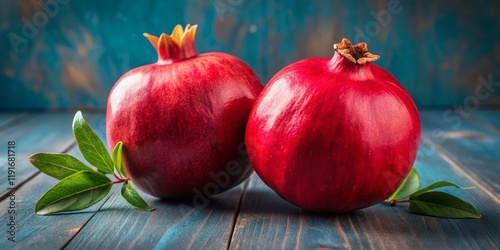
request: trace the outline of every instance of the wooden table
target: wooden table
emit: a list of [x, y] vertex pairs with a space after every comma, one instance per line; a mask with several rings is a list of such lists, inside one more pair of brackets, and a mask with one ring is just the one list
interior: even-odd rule
[[[0, 249], [55, 249], [59, 248], [78, 249], [187, 249], [343, 249], [500, 249], [500, 183], [500, 110], [464, 111], [461, 115], [450, 110], [422, 110], [421, 115], [423, 130], [421, 146], [415, 166], [422, 176], [424, 185], [440, 180], [450, 180], [462, 186], [476, 186], [475, 190], [446, 189], [451, 193], [474, 204], [484, 217], [477, 219], [446, 219], [423, 216], [410, 213], [404, 203], [394, 207], [384, 204], [345, 214], [333, 215], [306, 212], [288, 203], [279, 197], [254, 174], [243, 184], [214, 198], [205, 209], [195, 209], [190, 201], [165, 201], [146, 196], [147, 201], [157, 211], [147, 212], [135, 210], [125, 203], [116, 188], [101, 202], [83, 211], [64, 215], [42, 216], [34, 214], [34, 205], [44, 192], [57, 182], [54, 178], [39, 173], [28, 161], [28, 156], [37, 152], [66, 152], [84, 159], [75, 148], [75, 143], [71, 128], [74, 113], [0, 113], [0, 147], [1, 183]], [[7, 156], [7, 141], [15, 141], [16, 147], [15, 199], [8, 195]], [[84, 112], [84, 116], [100, 137], [105, 138], [104, 114]], [[8, 241], [8, 225], [11, 221], [8, 206], [15, 204], [15, 243]]]

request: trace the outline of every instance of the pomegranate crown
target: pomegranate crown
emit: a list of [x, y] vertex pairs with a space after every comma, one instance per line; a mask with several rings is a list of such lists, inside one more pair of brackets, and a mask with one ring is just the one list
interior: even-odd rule
[[191, 58], [197, 56], [197, 53], [194, 46], [194, 41], [197, 25], [193, 25], [187, 24], [185, 30], [181, 25], [177, 24], [173, 30], [171, 36], [163, 33], [159, 37], [146, 33], [142, 34], [148, 39], [158, 52], [158, 64], [167, 64]]
[[341, 42], [334, 45], [334, 50], [338, 53], [346, 58], [350, 61], [356, 64], [361, 65], [368, 63], [374, 62], [380, 58], [380, 56], [368, 52], [368, 48], [366, 42], [361, 42], [353, 46], [349, 39], [343, 38]]

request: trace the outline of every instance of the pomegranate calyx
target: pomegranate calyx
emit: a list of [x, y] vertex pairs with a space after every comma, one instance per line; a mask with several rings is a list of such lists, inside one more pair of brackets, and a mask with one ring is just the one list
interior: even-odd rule
[[171, 36], [163, 33], [159, 37], [146, 33], [142, 33], [151, 43], [158, 52], [158, 64], [168, 64], [179, 61], [191, 58], [197, 56], [196, 50], [194, 46], [194, 41], [197, 25], [193, 25], [187, 24], [184, 30], [181, 25], [177, 25], [172, 32]]
[[350, 61], [356, 64], [362, 65], [366, 63], [370, 63], [379, 60], [380, 56], [368, 52], [367, 44], [364, 42], [359, 43], [353, 46], [351, 42], [347, 38], [343, 38], [341, 42], [334, 45], [335, 51], [346, 58]]

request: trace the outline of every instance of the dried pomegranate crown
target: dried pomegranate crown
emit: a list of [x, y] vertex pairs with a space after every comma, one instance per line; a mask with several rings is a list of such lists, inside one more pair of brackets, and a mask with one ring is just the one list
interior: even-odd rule
[[352, 62], [356, 64], [362, 65], [369, 62], [373, 62], [379, 59], [381, 57], [368, 52], [367, 44], [364, 41], [353, 46], [351, 42], [344, 37], [340, 43], [334, 44], [334, 48], [336, 52], [343, 56]]
[[166, 64], [191, 58], [197, 56], [197, 53], [194, 46], [194, 41], [197, 25], [193, 25], [187, 24], [184, 30], [181, 25], [176, 25], [172, 32], [171, 36], [163, 33], [158, 37], [151, 35], [147, 33], [142, 34], [148, 39], [158, 52], [158, 63], [162, 64]]

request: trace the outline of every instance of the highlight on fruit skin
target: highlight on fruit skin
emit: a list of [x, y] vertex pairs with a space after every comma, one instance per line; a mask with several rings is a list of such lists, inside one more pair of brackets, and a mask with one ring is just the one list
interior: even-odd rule
[[124, 74], [115, 84], [109, 94], [106, 113], [106, 133], [110, 147], [119, 141], [123, 141], [123, 160], [127, 174], [135, 185], [144, 192], [159, 198], [174, 198], [193, 197], [193, 204], [231, 188], [242, 182], [253, 172], [246, 154], [242, 154], [238, 149], [243, 142], [246, 123], [252, 106], [263, 87], [258, 77], [252, 69], [239, 58], [225, 53], [213, 52], [198, 54], [194, 45], [194, 41], [197, 25], [188, 25], [184, 28], [178, 24], [170, 35], [162, 34], [158, 37], [150, 34], [144, 34], [158, 52], [157, 62], [132, 69]]
[[382, 202], [393, 193], [410, 171], [417, 154], [421, 132], [418, 110], [410, 96], [397, 79], [384, 69], [372, 63], [380, 57], [369, 52], [366, 43], [353, 45], [348, 39], [344, 39], [334, 46], [335, 50], [332, 58], [307, 58], [286, 66], [273, 76], [257, 99], [251, 112], [246, 129], [245, 140], [250, 159], [255, 171], [263, 181], [284, 199], [306, 210], [339, 213], [360, 209]]

